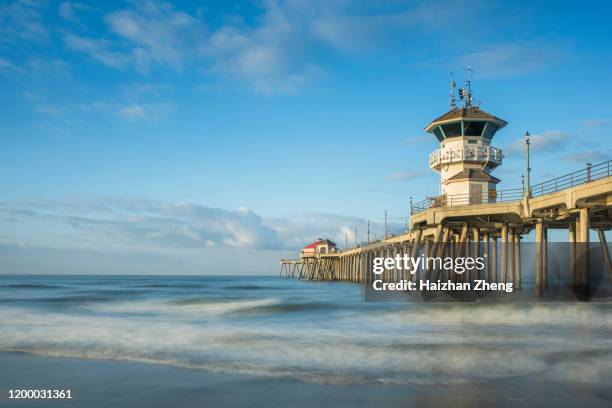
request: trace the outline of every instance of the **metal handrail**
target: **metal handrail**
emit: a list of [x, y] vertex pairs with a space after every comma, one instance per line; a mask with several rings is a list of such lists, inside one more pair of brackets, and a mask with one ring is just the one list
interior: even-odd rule
[[461, 194], [434, 196], [436, 197], [429, 197], [412, 205], [411, 215], [425, 210], [429, 208], [448, 207], [467, 205], [489, 204], [505, 202], [520, 201], [524, 193], [522, 188], [516, 189], [494, 190], [487, 193], [475, 194], [465, 193]]
[[[524, 190], [520, 188], [495, 191], [495, 196], [482, 194], [478, 195], [470, 194], [445, 195], [434, 197], [429, 197], [411, 206], [411, 215], [421, 212], [430, 208], [439, 207], [449, 207], [461, 205], [469, 205], [519, 201], [524, 197]], [[532, 197], [536, 197], [562, 190], [603, 178], [608, 177], [612, 175], [612, 160], [610, 160], [594, 165], [587, 163], [586, 168], [531, 186], [530, 190]]]
[[595, 165], [587, 164], [587, 166], [583, 169], [534, 185], [531, 188], [531, 196], [535, 197], [559, 191], [568, 188], [583, 184], [612, 175], [611, 171], [612, 159]]

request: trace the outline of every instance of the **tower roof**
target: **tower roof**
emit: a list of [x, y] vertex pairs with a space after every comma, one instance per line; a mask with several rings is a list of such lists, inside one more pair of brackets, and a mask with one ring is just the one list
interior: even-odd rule
[[464, 169], [458, 173], [448, 179], [447, 182], [451, 182], [465, 180], [467, 179], [477, 181], [486, 181], [497, 184], [501, 181], [497, 178], [481, 170], [477, 169]]
[[477, 107], [470, 107], [466, 108], [455, 108], [435, 119], [425, 128], [426, 131], [430, 131], [437, 125], [447, 122], [462, 120], [466, 119], [490, 121], [496, 123], [499, 129], [507, 124], [507, 122]]

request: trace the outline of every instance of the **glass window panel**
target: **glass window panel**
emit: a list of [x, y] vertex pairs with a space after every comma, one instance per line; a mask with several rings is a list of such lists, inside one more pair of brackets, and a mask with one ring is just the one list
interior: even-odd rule
[[442, 126], [442, 127], [447, 138], [453, 137], [460, 136], [462, 135], [461, 130], [461, 123], [459, 122], [454, 122], [456, 123], [451, 123], [443, 125]]
[[490, 140], [493, 136], [495, 133], [497, 129], [497, 126], [492, 123], [489, 122], [486, 126], [485, 133], [484, 131], [483, 138], [488, 139]]
[[464, 134], [467, 136], [481, 136], [485, 125], [485, 122], [481, 121], [468, 121], [464, 122]]
[[441, 142], [444, 140], [444, 137], [439, 127], [435, 127], [433, 131], [437, 139]]

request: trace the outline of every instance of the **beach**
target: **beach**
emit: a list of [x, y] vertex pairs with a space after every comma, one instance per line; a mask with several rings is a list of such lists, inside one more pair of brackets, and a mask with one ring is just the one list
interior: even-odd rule
[[[422, 405], [491, 406], [609, 406], [612, 399], [609, 379], [612, 372], [612, 320], [609, 303], [482, 304], [387, 302], [364, 302], [360, 285], [334, 282], [303, 282], [273, 277], [250, 277], [4, 276], [0, 278], [0, 406], [239, 406], [390, 406]], [[30, 389], [51, 388], [72, 389], [73, 400], [8, 400], [8, 389]]]
[[[429, 407], [450, 406], [463, 407], [486, 406], [512, 407], [516, 406], [593, 407], [609, 407], [612, 396], [608, 385], [550, 383], [531, 376], [450, 386], [431, 386], [370, 384], [354, 385], [320, 384], [306, 383], [294, 380], [249, 376], [218, 374], [159, 365], [127, 362], [82, 360], [69, 358], [54, 358], [2, 353], [0, 357], [0, 366], [11, 368], [0, 373], [2, 405], [8, 407], [35, 406], [134, 407], [192, 407], [196, 406], [227, 407], [298, 407], [329, 406], [333, 407], [376, 406], [380, 407], [419, 406]], [[70, 385], [74, 394], [72, 400], [7, 400], [7, 387], [26, 388], [33, 385], [60, 388]]]

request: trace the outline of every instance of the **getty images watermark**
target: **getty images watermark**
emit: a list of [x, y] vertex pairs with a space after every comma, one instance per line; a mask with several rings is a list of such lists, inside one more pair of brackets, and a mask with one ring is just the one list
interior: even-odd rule
[[[545, 254], [535, 242], [522, 242], [504, 249], [501, 243], [487, 247], [481, 246], [459, 256], [451, 251], [450, 256], [427, 256], [421, 252], [418, 256], [411, 256], [405, 253], [391, 256], [366, 255], [368, 266], [365, 271], [364, 288], [365, 299], [374, 301], [420, 299], [428, 301], [472, 301], [490, 299], [501, 301], [533, 300], [540, 301], [612, 301], [612, 265], [608, 249], [605, 245], [561, 242], [549, 242]], [[538, 257], [543, 257], [537, 262]]]
[[401, 276], [413, 275], [420, 269], [427, 271], [439, 271], [446, 275], [453, 271], [458, 277], [467, 272], [473, 272], [475, 276], [483, 275], [486, 267], [486, 257], [427, 257], [423, 255], [416, 257], [398, 254], [394, 257], [374, 257], [372, 271], [376, 277], [372, 284], [372, 288], [377, 291], [404, 291], [427, 290], [431, 291], [468, 290], [481, 291], [479, 290], [513, 292], [514, 283], [506, 283], [488, 282], [484, 279], [473, 279], [473, 282], [448, 280], [444, 281], [440, 279], [435, 280], [421, 279], [417, 282], [410, 279], [401, 279], [397, 281], [385, 281], [385, 271], [388, 275], [392, 272], [394, 277]]

